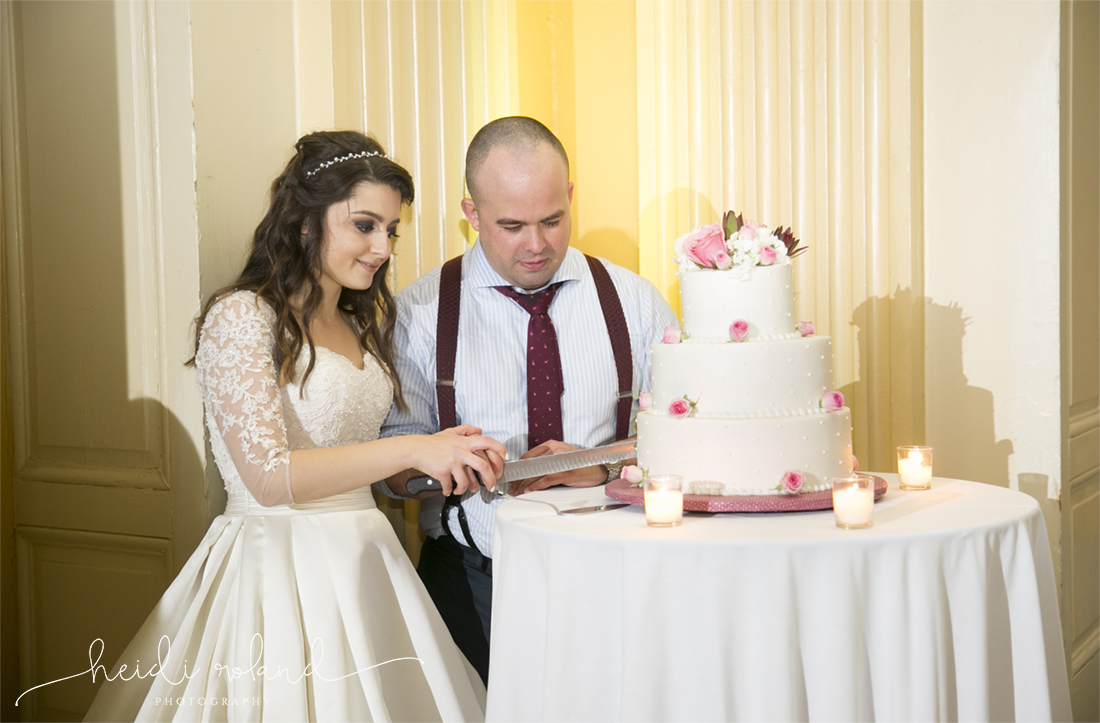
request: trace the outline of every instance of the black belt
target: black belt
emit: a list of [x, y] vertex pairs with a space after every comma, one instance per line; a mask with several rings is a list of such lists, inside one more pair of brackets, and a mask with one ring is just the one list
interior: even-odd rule
[[469, 526], [466, 513], [461, 504], [462, 496], [457, 494], [453, 494], [446, 497], [441, 512], [441, 523], [444, 536], [453, 537], [448, 522], [448, 513], [451, 508], [457, 507], [459, 524], [468, 546], [482, 555], [483, 559], [482, 567], [483, 571], [487, 568], [491, 558], [480, 550], [474, 541]]

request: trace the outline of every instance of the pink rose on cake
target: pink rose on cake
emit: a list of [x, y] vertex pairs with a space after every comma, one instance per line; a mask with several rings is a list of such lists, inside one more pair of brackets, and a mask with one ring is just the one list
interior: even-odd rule
[[639, 407], [640, 411], [645, 411], [649, 409], [652, 405], [652, 398], [650, 393], [646, 392], [641, 392], [638, 397], [639, 403]]
[[856, 455], [852, 455], [851, 459], [852, 461], [852, 470], [853, 472], [858, 470], [859, 468], [859, 464], [858, 459], [854, 456]]
[[837, 391], [833, 391], [825, 394], [821, 401], [819, 402], [819, 406], [828, 412], [833, 412], [838, 411], [844, 407], [845, 402], [843, 394]]
[[814, 323], [810, 321], [801, 321], [796, 325], [802, 337], [811, 336], [815, 334], [815, 330]]
[[674, 326], [666, 326], [663, 335], [663, 343], [668, 344], [676, 344], [680, 343], [682, 335], [680, 329]]
[[639, 467], [632, 465], [626, 465], [621, 470], [620, 477], [628, 482], [633, 486], [638, 485], [644, 477], [644, 471]]
[[755, 240], [757, 230], [763, 226], [761, 224], [751, 221], [742, 222], [741, 228], [737, 232], [739, 239], [743, 241], [750, 242]]
[[718, 224], [710, 224], [697, 227], [690, 232], [678, 238], [674, 245], [674, 252], [679, 256], [685, 256], [696, 264], [705, 268], [718, 268], [717, 261], [720, 256], [728, 257], [723, 228]]
[[673, 401], [670, 405], [668, 411], [670, 416], [674, 418], [684, 418], [688, 417], [691, 411], [691, 405], [684, 399], [679, 399]]
[[788, 264], [790, 259], [805, 250], [789, 228], [780, 227], [773, 232], [767, 225], [745, 220], [741, 214], [730, 211], [723, 216], [722, 225], [727, 238], [734, 264], [752, 266], [759, 265]]
[[804, 485], [804, 475], [796, 470], [789, 470], [784, 474], [780, 484], [777, 488], [783, 492], [789, 494], [796, 494], [800, 492]]
[[675, 400], [669, 405], [668, 412], [669, 416], [679, 419], [690, 417], [698, 401], [691, 401], [686, 396]]
[[741, 342], [746, 339], [749, 329], [748, 322], [742, 319], [735, 320], [730, 326], [729, 331], [730, 339], [735, 342]]

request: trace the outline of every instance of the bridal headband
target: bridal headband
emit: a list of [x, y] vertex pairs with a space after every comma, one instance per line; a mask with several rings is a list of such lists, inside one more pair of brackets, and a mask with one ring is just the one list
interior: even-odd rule
[[311, 177], [323, 170], [331, 166], [350, 160], [361, 159], [376, 156], [386, 158], [385, 153], [380, 151], [363, 151], [365, 152], [354, 153], [342, 156], [338, 156], [328, 161], [322, 163], [318, 166], [304, 175]]

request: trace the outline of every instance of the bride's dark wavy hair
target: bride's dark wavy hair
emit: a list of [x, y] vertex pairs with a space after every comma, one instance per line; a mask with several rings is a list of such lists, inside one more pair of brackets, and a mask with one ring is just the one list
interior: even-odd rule
[[[209, 297], [196, 320], [195, 339], [196, 354], [203, 326], [210, 309], [220, 298], [237, 291], [251, 291], [271, 305], [276, 315], [273, 356], [280, 386], [294, 380], [295, 365], [304, 345], [309, 345], [310, 359], [301, 383], [312, 373], [316, 357], [314, 343], [308, 327], [324, 296], [319, 282], [326, 213], [332, 205], [348, 200], [361, 183], [385, 185], [399, 194], [403, 204], [412, 204], [415, 187], [408, 171], [387, 157], [377, 140], [355, 131], [314, 132], [297, 140], [295, 154], [272, 185], [270, 206], [254, 233], [250, 255], [238, 278]], [[374, 275], [372, 284], [367, 290], [342, 289], [338, 307], [354, 318], [361, 346], [377, 359], [393, 384], [397, 405], [405, 407], [400, 381], [395, 370], [393, 344], [396, 308], [385, 278], [390, 264], [389, 258]], [[305, 289], [300, 324], [293, 313], [291, 299]], [[358, 158], [342, 159], [353, 154], [371, 154]], [[185, 363], [194, 366], [194, 356]]]

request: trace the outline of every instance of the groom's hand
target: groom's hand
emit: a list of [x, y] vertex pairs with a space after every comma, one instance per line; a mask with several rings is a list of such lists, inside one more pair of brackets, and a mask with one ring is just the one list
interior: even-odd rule
[[[519, 495], [525, 492], [540, 490], [555, 486], [588, 487], [599, 485], [606, 480], [607, 470], [603, 464], [511, 482], [509, 489], [510, 494]], [[526, 459], [565, 452], [574, 451], [580, 448], [555, 440], [551, 440], [529, 450], [520, 459]]]

